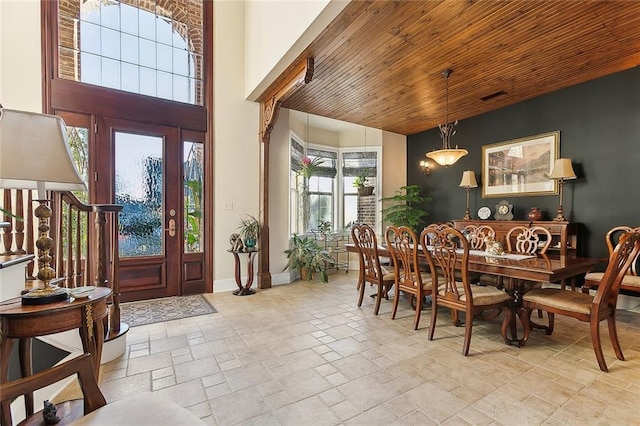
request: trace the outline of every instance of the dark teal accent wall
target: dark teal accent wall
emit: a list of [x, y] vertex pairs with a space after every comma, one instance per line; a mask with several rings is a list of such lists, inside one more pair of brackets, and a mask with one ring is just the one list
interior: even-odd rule
[[[481, 185], [482, 146], [557, 130], [560, 130], [560, 156], [571, 158], [578, 178], [565, 183], [564, 204], [565, 215], [570, 221], [581, 223], [582, 255], [601, 257], [608, 255], [603, 236], [611, 227], [623, 224], [640, 227], [640, 66], [629, 70], [578, 85], [468, 119], [460, 120], [452, 143], [468, 149], [469, 154], [448, 168], [435, 165], [430, 176], [421, 175], [418, 164], [426, 152], [442, 147], [438, 128], [408, 136], [407, 157], [407, 183], [423, 185], [426, 194], [433, 198], [425, 207], [430, 214], [427, 220], [431, 222], [461, 219], [465, 212], [466, 189], [458, 187], [463, 170], [474, 170]], [[526, 214], [533, 205], [543, 210], [543, 220], [554, 218], [559, 200], [558, 196], [482, 198], [481, 187], [471, 190], [471, 210], [473, 218], [477, 218], [477, 209], [488, 205], [495, 213], [495, 205], [504, 198], [514, 205], [515, 219], [526, 220]]]

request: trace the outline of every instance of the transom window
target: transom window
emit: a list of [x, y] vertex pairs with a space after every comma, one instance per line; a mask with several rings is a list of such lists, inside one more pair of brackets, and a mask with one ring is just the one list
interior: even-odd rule
[[197, 105], [203, 105], [203, 26], [202, 1], [186, 0], [82, 0], [78, 1], [60, 0], [59, 4], [58, 23], [58, 76], [62, 78], [135, 93]]

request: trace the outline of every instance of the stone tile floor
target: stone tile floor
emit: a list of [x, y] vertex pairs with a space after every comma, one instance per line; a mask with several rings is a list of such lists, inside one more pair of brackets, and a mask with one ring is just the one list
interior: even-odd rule
[[418, 331], [411, 330], [412, 314], [408, 301], [402, 297], [397, 320], [390, 320], [391, 301], [383, 301], [380, 315], [373, 316], [373, 299], [366, 297], [362, 308], [357, 308], [356, 273], [335, 272], [327, 284], [299, 281], [240, 298], [229, 293], [207, 295], [219, 313], [133, 328], [129, 331], [126, 355], [103, 366], [101, 388], [109, 402], [150, 390], [176, 401], [212, 425], [409, 425], [413, 424], [532, 425], [638, 424], [640, 420], [640, 312], [620, 311], [618, 317], [619, 338], [627, 361], [616, 361], [605, 324], [601, 327], [603, 344], [610, 373], [600, 372], [591, 346], [588, 324], [557, 316], [555, 334], [549, 337], [536, 330], [525, 348], [504, 345], [499, 332], [502, 316], [489, 322], [475, 323], [469, 357], [461, 356], [464, 328], [453, 327], [447, 311], [440, 312], [433, 342], [427, 340], [431, 309], [424, 310]]

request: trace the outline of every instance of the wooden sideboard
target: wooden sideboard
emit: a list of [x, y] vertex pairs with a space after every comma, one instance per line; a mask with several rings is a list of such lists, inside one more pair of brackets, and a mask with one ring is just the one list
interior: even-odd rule
[[561, 255], [570, 255], [575, 256], [579, 254], [578, 223], [551, 221], [533, 221], [481, 220], [454, 220], [453, 223], [456, 229], [461, 230], [468, 225], [487, 225], [492, 227], [496, 233], [496, 240], [504, 244], [506, 250], [506, 235], [511, 228], [515, 226], [540, 226], [546, 228], [552, 236], [552, 243], [547, 253], [557, 253]]

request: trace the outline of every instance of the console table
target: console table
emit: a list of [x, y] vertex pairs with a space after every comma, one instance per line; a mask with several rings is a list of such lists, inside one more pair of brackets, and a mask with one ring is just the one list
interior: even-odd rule
[[[111, 289], [104, 287], [98, 287], [89, 297], [78, 299], [71, 298], [63, 301], [40, 305], [23, 306], [19, 297], [5, 301], [0, 305], [0, 383], [7, 383], [10, 358], [15, 342], [19, 342], [20, 367], [22, 376], [26, 377], [33, 374], [31, 358], [31, 342], [34, 337], [53, 334], [78, 328], [84, 352], [90, 355], [92, 361], [94, 376], [98, 379], [104, 335], [104, 326], [103, 319], [107, 317], [108, 312], [107, 299], [111, 294]], [[33, 400], [33, 393], [25, 394], [25, 409], [28, 416], [34, 413]], [[3, 403], [1, 408], [3, 421], [6, 413], [10, 413], [9, 402]]]
[[[239, 251], [226, 250], [233, 254], [235, 262], [235, 279], [238, 289], [233, 291], [233, 295], [244, 296], [254, 294], [255, 290], [251, 289], [254, 277], [254, 257], [259, 250], [255, 248], [239, 252]], [[246, 283], [243, 287], [241, 277], [241, 263], [240, 254], [244, 254], [247, 254], [247, 272], [248, 274]]]
[[562, 255], [568, 255], [575, 256], [579, 255], [578, 223], [551, 221], [542, 221], [488, 220], [454, 220], [453, 223], [456, 229], [461, 230], [468, 225], [487, 225], [493, 228], [496, 233], [496, 240], [502, 243], [506, 249], [506, 235], [510, 229], [516, 226], [539, 226], [548, 230], [552, 236], [552, 244], [546, 252], [550, 254], [555, 253]]

